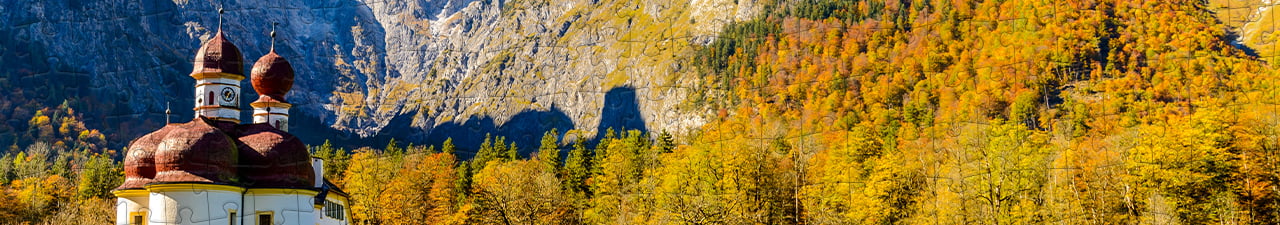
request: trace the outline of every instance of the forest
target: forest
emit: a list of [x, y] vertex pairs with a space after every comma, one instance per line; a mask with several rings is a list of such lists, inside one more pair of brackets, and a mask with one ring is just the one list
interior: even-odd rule
[[[312, 145], [313, 155], [326, 160], [325, 176], [351, 195], [350, 211], [353, 224], [1109, 224], [1280, 224], [1280, 73], [1268, 62], [1276, 57], [1252, 53], [1233, 43], [1234, 36], [1205, 1], [1072, 0], [1068, 1], [1015, 0], [938, 2], [905, 0], [873, 1], [802, 0], [769, 6], [758, 18], [729, 24], [714, 42], [687, 52], [700, 79], [684, 110], [710, 110], [710, 123], [689, 134], [619, 130], [600, 131], [598, 142], [565, 138], [570, 131], [545, 131], [540, 146], [518, 146], [500, 136], [488, 136], [480, 146], [454, 146], [451, 142], [418, 145], [395, 142], [354, 149]], [[0, 162], [0, 221], [33, 224], [71, 224], [86, 220], [110, 222], [114, 200], [109, 191], [121, 182], [120, 150], [106, 149], [102, 132], [84, 127], [69, 104], [24, 112], [31, 114], [24, 142], [11, 144]], [[475, 149], [473, 159], [458, 158], [458, 149]]]

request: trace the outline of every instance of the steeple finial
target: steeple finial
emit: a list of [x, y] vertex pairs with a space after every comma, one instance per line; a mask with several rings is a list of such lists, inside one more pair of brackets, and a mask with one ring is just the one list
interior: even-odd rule
[[170, 122], [170, 116], [171, 112], [170, 108], [170, 104], [167, 100], [166, 104], [166, 108], [165, 112], [166, 116], [166, 124], [169, 124]]
[[275, 39], [276, 35], [276, 28], [279, 23], [277, 22], [273, 22], [272, 25], [272, 29], [270, 33], [269, 34], [271, 38], [271, 52], [274, 52]]
[[219, 5], [218, 14], [218, 31], [221, 31], [222, 25], [223, 15], [225, 11], [225, 10], [221, 4]]

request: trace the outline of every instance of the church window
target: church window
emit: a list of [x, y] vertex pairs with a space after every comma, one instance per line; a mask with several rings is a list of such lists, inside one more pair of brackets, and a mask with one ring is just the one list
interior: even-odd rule
[[260, 225], [272, 225], [273, 223], [273, 216], [271, 212], [269, 211], [262, 211], [264, 212], [259, 212], [257, 216], [257, 224]]
[[344, 210], [342, 205], [331, 201], [326, 200], [324, 208], [325, 212], [324, 213], [326, 217], [333, 218], [340, 221], [344, 219]]
[[130, 225], [146, 225], [146, 216], [145, 212], [131, 212], [130, 214], [129, 221], [128, 221]]
[[213, 105], [214, 101], [211, 99], [214, 99], [214, 92], [210, 91], [207, 95], [207, 99], [209, 99], [211, 100], [206, 103], [209, 105]]

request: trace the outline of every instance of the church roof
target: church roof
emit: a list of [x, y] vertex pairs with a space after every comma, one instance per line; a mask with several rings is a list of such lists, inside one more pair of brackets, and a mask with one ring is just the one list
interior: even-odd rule
[[229, 135], [216, 127], [214, 123], [229, 123], [199, 117], [190, 122], [178, 125], [169, 132], [158, 145], [154, 154], [155, 170], [155, 182], [162, 182], [231, 183], [235, 181], [235, 166], [238, 160], [234, 154], [236, 150], [236, 146]]
[[170, 124], [156, 131], [134, 140], [130, 145], [124, 161], [126, 181], [116, 189], [136, 189], [152, 183], [202, 183], [225, 184], [253, 187], [298, 188], [313, 188], [314, 174], [310, 162], [310, 155], [305, 145], [293, 135], [266, 124], [238, 124], [199, 117], [190, 122], [178, 124]]
[[251, 79], [252, 86], [257, 93], [262, 96], [269, 96], [275, 100], [283, 102], [285, 94], [291, 89], [294, 81], [294, 71], [291, 65], [286, 59], [275, 53], [273, 48], [268, 54], [259, 58], [252, 68]]
[[313, 185], [315, 175], [311, 166], [310, 155], [306, 146], [294, 136], [267, 124], [245, 124], [238, 127], [239, 133], [237, 137], [240, 148], [240, 175], [253, 186], [260, 187], [308, 187]]
[[123, 183], [118, 189], [128, 189], [141, 188], [146, 184], [154, 182], [155, 174], [154, 152], [160, 143], [168, 133], [178, 126], [171, 124], [132, 141], [128, 146], [128, 151], [125, 156], [123, 164], [124, 167], [125, 179]]
[[244, 72], [243, 64], [244, 58], [238, 48], [224, 36], [220, 28], [213, 38], [203, 44], [196, 54], [193, 63], [194, 68], [192, 74], [213, 73], [222, 73], [233, 74], [243, 76]]

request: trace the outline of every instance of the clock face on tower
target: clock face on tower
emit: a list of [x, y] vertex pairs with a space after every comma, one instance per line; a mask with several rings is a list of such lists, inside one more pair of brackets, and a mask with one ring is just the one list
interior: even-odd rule
[[221, 97], [224, 103], [233, 103], [236, 97], [234, 90], [230, 87], [224, 87], [222, 90]]

